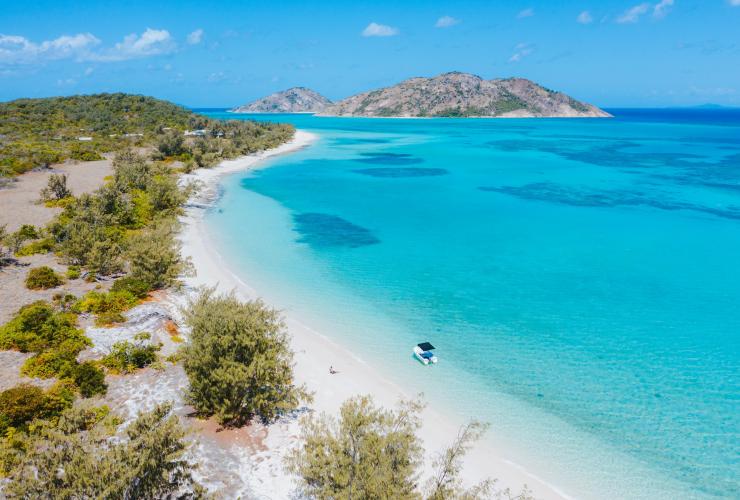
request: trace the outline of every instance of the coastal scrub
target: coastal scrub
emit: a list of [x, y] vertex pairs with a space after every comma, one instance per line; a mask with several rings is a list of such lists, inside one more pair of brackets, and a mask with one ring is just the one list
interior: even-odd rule
[[255, 417], [268, 423], [297, 408], [301, 401], [310, 399], [304, 387], [293, 385], [293, 358], [284, 324], [277, 311], [269, 308], [260, 301], [241, 302], [232, 295], [215, 295], [213, 289], [207, 289], [191, 302], [184, 313], [191, 330], [191, 343], [185, 348], [184, 367], [190, 382], [187, 399], [200, 414], [208, 416], [215, 415], [222, 425], [243, 425]]

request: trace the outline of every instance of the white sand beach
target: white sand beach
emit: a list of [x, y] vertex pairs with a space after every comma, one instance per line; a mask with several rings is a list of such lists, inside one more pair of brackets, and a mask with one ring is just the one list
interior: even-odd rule
[[[355, 395], [370, 394], [380, 404], [391, 407], [401, 398], [409, 398], [414, 396], [325, 336], [301, 323], [299, 319], [288, 315], [285, 319], [292, 341], [296, 364], [295, 368], [296, 382], [305, 384], [314, 394], [314, 401], [310, 406], [311, 410], [335, 414], [343, 401]], [[262, 161], [273, 156], [292, 152], [308, 146], [317, 139], [315, 135], [299, 130], [291, 142], [266, 152], [225, 162], [213, 169], [201, 169], [184, 176], [183, 181], [201, 181], [204, 186], [187, 210], [181, 235], [183, 254], [191, 259], [197, 275], [186, 279], [186, 288], [191, 293], [198, 286], [216, 286], [219, 291], [235, 293], [244, 300], [258, 298], [260, 293], [230, 271], [228, 265], [213, 246], [205, 230], [204, 214], [209, 205], [217, 199], [219, 179], [225, 175], [259, 167]], [[497, 486], [519, 492], [525, 483], [537, 498], [569, 498], [565, 494], [508, 460], [505, 450], [490, 449], [486, 444], [480, 444], [467, 456], [464, 477], [470, 483], [489, 477], [498, 479]], [[289, 498], [294, 483], [283, 470], [282, 457], [296, 439], [299, 424], [294, 418], [269, 426], [264, 443], [267, 449], [259, 452], [259, 464], [252, 486], [260, 498]], [[436, 437], [430, 441], [438, 447], [426, 450], [427, 473], [433, 456], [456, 437], [459, 424], [444, 416], [431, 404], [423, 413], [423, 434]], [[330, 365], [337, 366], [337, 360], [341, 360], [340, 374], [329, 374]]]

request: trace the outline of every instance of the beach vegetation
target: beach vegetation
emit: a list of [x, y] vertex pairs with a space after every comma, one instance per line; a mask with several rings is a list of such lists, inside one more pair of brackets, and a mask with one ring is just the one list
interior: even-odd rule
[[67, 269], [65, 273], [66, 278], [71, 280], [80, 278], [81, 274], [80, 266], [72, 265], [67, 268]]
[[43, 238], [29, 243], [23, 246], [16, 252], [16, 256], [28, 256], [38, 254], [45, 254], [50, 252], [54, 250], [55, 243], [53, 239], [49, 238]]
[[101, 360], [101, 364], [116, 374], [127, 374], [148, 366], [157, 361], [157, 353], [162, 346], [147, 343], [152, 336], [146, 332], [141, 332], [135, 336], [133, 343], [128, 341], [118, 342], [113, 345], [110, 353]]
[[513, 494], [508, 490], [495, 490], [495, 481], [487, 480], [470, 487], [465, 487], [461, 480], [463, 458], [472, 446], [483, 434], [488, 427], [484, 424], [473, 421], [462, 427], [453, 442], [434, 459], [434, 474], [426, 481], [422, 481], [423, 440], [417, 435], [421, 424], [420, 413], [424, 405], [418, 401], [401, 401], [396, 409], [390, 410], [377, 406], [369, 396], [358, 396], [345, 401], [341, 406], [338, 418], [324, 414], [305, 417], [302, 423], [299, 445], [286, 456], [287, 469], [299, 477], [299, 489], [302, 496], [315, 499], [386, 498], [440, 500], [516, 499], [523, 500], [530, 498], [526, 489], [520, 494]]
[[[4, 139], [0, 145], [0, 175], [5, 177], [20, 174], [37, 167], [45, 167], [70, 159], [81, 161], [101, 160], [103, 154], [133, 147], [155, 147], [161, 157], [193, 157], [193, 138], [184, 136], [185, 130], [203, 130], [208, 133], [194, 139], [215, 144], [208, 149], [221, 159], [254, 152], [276, 146], [288, 140], [294, 134], [294, 128], [290, 125], [244, 121], [219, 122], [163, 100], [137, 95], [115, 93], [32, 99], [20, 99], [0, 104], [0, 135]], [[90, 139], [81, 143], [82, 136]]]
[[105, 394], [107, 390], [107, 385], [105, 382], [105, 373], [93, 362], [87, 361], [77, 365], [73, 372], [73, 379], [75, 384], [78, 389], [81, 396], [87, 398], [97, 395]]
[[72, 340], [84, 342], [83, 332], [76, 325], [76, 316], [70, 313], [57, 311], [48, 302], [38, 301], [22, 307], [10, 321], [0, 327], [0, 349], [6, 350], [13, 349], [23, 352], [38, 352], [61, 345], [65, 341]]
[[42, 201], [59, 201], [69, 197], [73, 194], [67, 186], [67, 178], [66, 174], [51, 174], [48, 179], [46, 187], [42, 189], [40, 194]]
[[7, 247], [9, 252], [16, 254], [20, 251], [26, 241], [37, 239], [40, 235], [37, 229], [33, 225], [23, 224], [17, 231], [10, 233], [4, 230], [3, 240], [3, 244]]
[[[191, 474], [193, 467], [186, 459], [187, 446], [186, 433], [177, 416], [172, 414], [172, 404], [162, 404], [147, 412], [141, 413], [123, 432], [118, 431], [122, 422], [106, 409], [87, 404], [66, 409], [56, 421], [42, 421], [36, 430], [13, 437], [16, 443], [15, 449], [5, 448], [6, 480], [3, 492], [13, 498], [112, 498], [123, 499], [146, 498], [204, 498], [205, 490], [196, 483]], [[122, 434], [122, 438], [112, 439], [116, 433]]]
[[139, 299], [145, 298], [151, 289], [148, 282], [129, 276], [125, 276], [114, 281], [114, 282], [110, 290], [113, 293], [126, 292]]
[[192, 271], [190, 262], [181, 256], [181, 246], [176, 237], [177, 225], [175, 221], [169, 221], [165, 220], [148, 228], [130, 239], [126, 255], [129, 262], [129, 276], [133, 279], [146, 284], [152, 290], [166, 288], [176, 284], [179, 276], [187, 274]]
[[32, 421], [36, 419], [46, 419], [56, 417], [65, 409], [71, 406], [74, 399], [74, 391], [65, 383], [57, 383], [46, 391], [39, 387], [28, 384], [21, 384], [0, 392], [0, 436], [6, 435], [9, 429], [22, 430]]
[[54, 296], [53, 305], [47, 302], [39, 301], [22, 307], [11, 320], [0, 328], [0, 349], [35, 353], [32, 357], [26, 359], [21, 368], [21, 373], [26, 376], [45, 379], [55, 378], [73, 383], [83, 395], [99, 394], [105, 392], [105, 385], [99, 369], [88, 363], [80, 364], [77, 360], [80, 352], [91, 345], [90, 341], [77, 326], [77, 315], [71, 311], [75, 297], [70, 294], [59, 293]]
[[241, 302], [232, 295], [216, 295], [213, 290], [205, 290], [191, 302], [184, 311], [187, 322], [191, 329], [190, 343], [185, 349], [183, 366], [190, 382], [187, 399], [197, 412], [206, 416], [215, 415], [222, 425], [242, 425], [255, 418], [268, 422], [295, 410], [301, 402], [310, 399], [304, 387], [295, 385], [293, 378], [293, 358], [284, 324], [277, 311], [267, 307], [260, 301]]
[[304, 420], [300, 434], [301, 445], [289, 454], [286, 462], [289, 470], [300, 478], [299, 492], [307, 498], [335, 498], [339, 499], [368, 498], [421, 499], [418, 489], [418, 469], [421, 464], [423, 450], [415, 433], [420, 425], [421, 404], [412, 401], [402, 402], [396, 410], [388, 410], [377, 407], [368, 396], [351, 398], [342, 405], [338, 420], [325, 414]]
[[26, 288], [34, 290], [40, 290], [54, 288], [61, 285], [64, 279], [51, 268], [47, 266], [41, 266], [39, 267], [31, 268], [28, 273], [25, 282]]

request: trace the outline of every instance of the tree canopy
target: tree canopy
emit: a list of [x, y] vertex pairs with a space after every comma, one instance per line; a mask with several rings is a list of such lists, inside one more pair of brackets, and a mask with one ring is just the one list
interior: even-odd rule
[[245, 424], [255, 417], [267, 422], [296, 409], [300, 402], [309, 398], [305, 388], [293, 385], [293, 354], [290, 350], [287, 334], [279, 314], [259, 301], [241, 302], [232, 295], [215, 295], [213, 290], [204, 290], [185, 310], [186, 320], [191, 329], [191, 341], [185, 350], [184, 367], [190, 382], [188, 400], [198, 412], [204, 415], [216, 415], [222, 424], [233, 425]]

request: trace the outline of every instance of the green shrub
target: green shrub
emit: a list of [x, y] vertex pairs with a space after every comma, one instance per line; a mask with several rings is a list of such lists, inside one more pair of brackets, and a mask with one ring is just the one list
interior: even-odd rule
[[125, 341], [115, 343], [112, 348], [111, 353], [104, 357], [101, 363], [115, 373], [121, 373], [126, 374], [145, 367], [153, 363], [157, 360], [157, 353], [161, 347], [149, 344], [145, 345], [143, 342], [149, 339], [150, 335], [146, 332], [142, 332], [136, 336], [135, 343]]
[[153, 227], [148, 229], [131, 239], [127, 253], [130, 263], [130, 277], [145, 282], [152, 289], [162, 289], [176, 284], [179, 276], [190, 271], [190, 264], [182, 258], [179, 243], [175, 236], [176, 226], [170, 223], [162, 222]]
[[76, 315], [69, 313], [55, 311], [51, 305], [43, 301], [37, 302], [24, 306], [19, 310], [11, 321], [0, 327], [0, 349], [16, 349], [22, 352], [40, 352], [46, 349], [57, 346], [68, 340], [74, 340], [84, 344], [88, 341], [81, 330], [76, 328]]
[[68, 384], [58, 383], [46, 392], [39, 387], [27, 384], [22, 384], [0, 392], [0, 434], [4, 434], [8, 427], [18, 428], [35, 419], [44, 419], [58, 415], [66, 408], [71, 406], [74, 396]]
[[13, 460], [7, 461], [7, 479], [3, 484], [3, 494], [10, 498], [79, 499], [138, 499], [207, 498], [204, 489], [194, 482], [190, 471], [192, 466], [185, 458], [188, 444], [186, 433], [177, 416], [172, 414], [172, 404], [161, 404], [150, 412], [142, 413], [122, 432], [118, 432], [119, 421], [90, 406], [78, 405], [65, 411], [57, 421], [44, 423], [37, 432], [24, 437]]
[[461, 428], [452, 444], [441, 452], [433, 463], [435, 473], [425, 483], [423, 490], [419, 486], [419, 478], [423, 465], [422, 440], [416, 434], [422, 423], [419, 415], [424, 405], [417, 402], [402, 402], [396, 411], [376, 407], [369, 396], [351, 398], [342, 404], [338, 419], [325, 414], [304, 419], [301, 431], [300, 446], [293, 448], [286, 457], [287, 470], [298, 475], [301, 498], [384, 498], [411, 500], [446, 500], [451, 499], [482, 500], [487, 499], [532, 500], [525, 489], [521, 495], [513, 495], [509, 490], [494, 491], [494, 481], [486, 480], [469, 488], [463, 486], [461, 478], [464, 455], [485, 431], [488, 426], [474, 421]]
[[73, 294], [60, 292], [53, 295], [52, 299], [52, 303], [56, 309], [65, 312], [69, 312], [74, 305], [77, 301], [77, 297]]
[[62, 277], [57, 274], [53, 269], [47, 266], [40, 266], [42, 267], [32, 268], [28, 274], [25, 283], [27, 288], [35, 290], [54, 288], [61, 285], [63, 281]]
[[149, 284], [145, 281], [128, 276], [126, 276], [115, 281], [111, 288], [110, 292], [127, 292], [138, 298], [145, 298], [150, 290]]
[[268, 422], [295, 409], [301, 401], [310, 399], [304, 388], [293, 384], [293, 354], [290, 350], [287, 334], [279, 314], [259, 301], [241, 302], [232, 296], [213, 296], [213, 290], [206, 290], [187, 307], [186, 319], [192, 329], [191, 343], [185, 350], [184, 368], [190, 382], [187, 398], [197, 411], [204, 415], [216, 415], [221, 423], [236, 425], [247, 424], [254, 416]]
[[67, 279], [77, 279], [81, 276], [81, 272], [80, 267], [75, 265], [72, 265], [67, 268], [66, 275]]
[[52, 378], [73, 378], [77, 365], [77, 357], [81, 351], [91, 344], [89, 340], [85, 338], [83, 339], [68, 339], [58, 345], [38, 353], [24, 362], [21, 368], [21, 373], [27, 376], [45, 379]]
[[99, 327], [108, 327], [126, 322], [126, 317], [122, 314], [118, 312], [105, 312], [97, 315], [95, 319], [95, 325]]
[[55, 243], [52, 238], [45, 238], [40, 240], [32, 242], [20, 248], [16, 253], [17, 256], [28, 256], [36, 254], [43, 254], [51, 252], [54, 248]]
[[36, 239], [40, 237], [39, 233], [35, 226], [28, 224], [23, 224], [16, 232], [19, 236], [25, 240], [29, 240]]
[[105, 394], [107, 390], [107, 386], [105, 382], [105, 374], [93, 363], [88, 361], [78, 365], [74, 371], [74, 381], [80, 392], [83, 397], [91, 397], [100, 394]]
[[47, 185], [40, 193], [42, 200], [47, 201], [58, 201], [71, 196], [71, 192], [67, 186], [67, 178], [66, 174], [51, 174], [47, 181]]
[[121, 313], [129, 309], [138, 303], [138, 299], [134, 294], [127, 290], [100, 292], [94, 291], [88, 292], [74, 307], [75, 312], [88, 312], [96, 314], [111, 313]]

